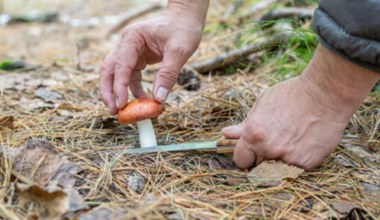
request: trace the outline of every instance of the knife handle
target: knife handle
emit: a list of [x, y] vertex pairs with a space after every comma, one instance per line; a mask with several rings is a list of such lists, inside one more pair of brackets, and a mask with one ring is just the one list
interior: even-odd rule
[[216, 152], [219, 153], [231, 153], [233, 152], [238, 141], [238, 139], [228, 139], [222, 138], [216, 141], [218, 142], [216, 143], [217, 147]]

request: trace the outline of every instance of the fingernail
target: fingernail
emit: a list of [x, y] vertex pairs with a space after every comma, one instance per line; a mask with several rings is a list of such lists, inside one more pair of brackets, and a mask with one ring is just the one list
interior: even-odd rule
[[161, 101], [165, 101], [168, 95], [168, 89], [167, 89], [163, 87], [159, 87], [156, 93], [156, 98], [160, 99]]
[[234, 126], [229, 126], [222, 129], [222, 131], [228, 132], [237, 130], [238, 128], [238, 126], [236, 125], [232, 125]]

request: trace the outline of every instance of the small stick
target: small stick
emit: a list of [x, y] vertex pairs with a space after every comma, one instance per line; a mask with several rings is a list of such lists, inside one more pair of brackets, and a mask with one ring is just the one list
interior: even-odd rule
[[309, 19], [313, 17], [314, 9], [304, 8], [299, 8], [294, 7], [290, 8], [282, 8], [273, 10], [268, 13], [261, 18], [261, 21], [267, 21], [284, 18], [290, 17], [294, 17], [295, 16], [301, 19], [309, 18]]
[[160, 3], [154, 2], [155, 3], [145, 4], [144, 4], [140, 7], [135, 8], [129, 11], [122, 15], [120, 16], [122, 17], [120, 21], [109, 30], [107, 36], [109, 36], [116, 32], [120, 29], [124, 27], [126, 24], [132, 20], [144, 15], [152, 11], [162, 8], [162, 6]]
[[193, 63], [188, 66], [192, 69], [200, 73], [206, 73], [212, 70], [218, 69], [227, 66], [241, 58], [264, 49], [275, 46], [288, 38], [288, 33], [285, 32], [281, 33], [275, 34], [270, 37], [263, 40], [244, 47], [242, 48], [230, 51], [209, 59]]
[[239, 20], [241, 21], [245, 20], [262, 11], [263, 11], [271, 6], [276, 3], [283, 1], [284, 0], [263, 0], [261, 1], [249, 8], [240, 16], [239, 15]]
[[243, 0], [235, 0], [226, 10], [222, 17], [221, 21], [223, 22], [227, 22], [231, 15], [237, 11], [243, 4], [244, 3]]

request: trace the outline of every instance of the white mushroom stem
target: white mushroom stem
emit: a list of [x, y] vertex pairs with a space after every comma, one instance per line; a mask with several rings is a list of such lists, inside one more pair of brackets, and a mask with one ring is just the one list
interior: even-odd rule
[[139, 133], [140, 147], [142, 148], [149, 147], [153, 147], [157, 146], [157, 142], [156, 137], [152, 123], [150, 119], [147, 119], [137, 122], [138, 130], [139, 128]]

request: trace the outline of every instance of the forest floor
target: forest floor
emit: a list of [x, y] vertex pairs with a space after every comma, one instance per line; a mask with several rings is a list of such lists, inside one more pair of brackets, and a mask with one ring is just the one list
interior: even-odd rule
[[[115, 153], [129, 147], [138, 147], [138, 133], [135, 125], [120, 125], [115, 117], [111, 116], [99, 97], [99, 81], [98, 72], [101, 61], [116, 43], [120, 29], [111, 29], [127, 15], [153, 2], [120, 0], [108, 1], [61, 0], [52, 2], [45, 0], [23, 1], [0, 0], [0, 25], [11, 18], [11, 22], [0, 27], [0, 78], [0, 216], [4, 219], [236, 219], [377, 219], [380, 215], [380, 92], [374, 90], [351, 120], [337, 149], [317, 168], [294, 177], [267, 180], [258, 184], [253, 181], [249, 170], [241, 170], [235, 167], [229, 154], [177, 152], [134, 156]], [[310, 59], [318, 41], [311, 30], [310, 11], [316, 7], [315, 1], [301, 7], [307, 11], [294, 11], [280, 21], [271, 10], [295, 7], [290, 1], [246, 1], [212, 0], [202, 43], [186, 67], [199, 68], [199, 62], [215, 57], [228, 51], [243, 49], [247, 46], [261, 42], [261, 46], [236, 60], [230, 65], [217, 64], [212, 70], [183, 71], [180, 76], [180, 85], [176, 85], [166, 104], [167, 110], [153, 122], [156, 129], [159, 144], [165, 144], [215, 140], [221, 137], [221, 128], [242, 122], [259, 93], [274, 84], [300, 74]], [[145, 90], [150, 90], [158, 65], [153, 65], [144, 72], [143, 82]], [[129, 22], [156, 17], [162, 9], [153, 9]], [[44, 22], [33, 17], [27, 22], [21, 22], [33, 10]], [[275, 34], [283, 34], [281, 40], [269, 41]]]

